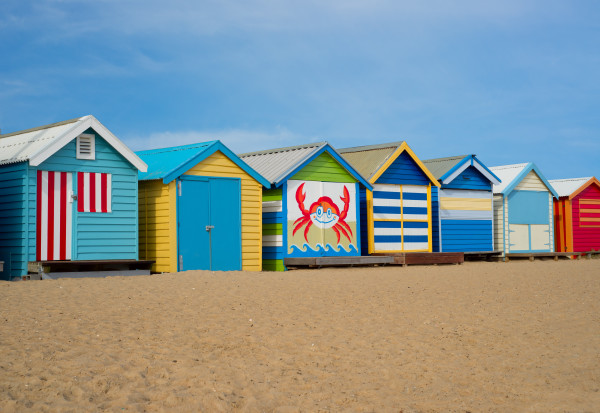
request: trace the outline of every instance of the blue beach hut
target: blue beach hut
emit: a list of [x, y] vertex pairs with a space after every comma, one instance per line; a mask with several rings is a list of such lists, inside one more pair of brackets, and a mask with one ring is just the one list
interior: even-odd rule
[[493, 185], [501, 184], [499, 178], [495, 175], [474, 155], [462, 155], [450, 157], [424, 160], [423, 163], [441, 184], [441, 188], [432, 188], [432, 208], [436, 211], [437, 219], [432, 221], [433, 233], [433, 252], [490, 252], [494, 250], [493, 222]]
[[502, 251], [504, 256], [511, 253], [519, 253], [554, 252], [554, 241], [553, 200], [559, 196], [536, 165], [530, 162], [519, 164], [499, 166], [488, 168], [501, 180], [500, 184], [494, 186], [494, 222], [495, 248]]
[[433, 216], [431, 198], [432, 188], [440, 185], [428, 169], [415, 154], [405, 141], [340, 149], [339, 151], [345, 159], [367, 178], [368, 182], [373, 186], [373, 191], [366, 187], [360, 192], [361, 208], [361, 224], [363, 249], [371, 253], [432, 252], [432, 220], [438, 218]]
[[146, 171], [146, 164], [94, 117], [90, 115], [84, 117], [0, 136], [0, 261], [4, 261], [4, 270], [0, 275], [2, 279], [20, 278], [28, 273], [28, 264], [58, 261], [65, 262], [132, 260], [138, 260], [138, 199], [137, 195], [138, 171]]

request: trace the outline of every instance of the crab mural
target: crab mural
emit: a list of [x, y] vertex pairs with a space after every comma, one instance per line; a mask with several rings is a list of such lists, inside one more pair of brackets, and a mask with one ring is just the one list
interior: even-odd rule
[[350, 204], [350, 195], [345, 185], [343, 189], [343, 196], [339, 197], [344, 204], [343, 210], [340, 212], [339, 208], [330, 197], [323, 196], [318, 199], [307, 210], [304, 206], [304, 202], [307, 194], [303, 192], [304, 182], [296, 189], [296, 199], [299, 209], [303, 215], [294, 222], [293, 235], [304, 226], [306, 226], [304, 230], [304, 238], [308, 243], [308, 232], [313, 224], [320, 228], [326, 229], [332, 228], [337, 236], [337, 241], [339, 245], [342, 233], [351, 243], [352, 230], [345, 220], [347, 216]]

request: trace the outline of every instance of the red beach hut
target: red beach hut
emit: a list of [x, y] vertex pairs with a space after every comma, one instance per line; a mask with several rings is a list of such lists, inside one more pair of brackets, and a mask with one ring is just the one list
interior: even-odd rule
[[549, 181], [560, 197], [554, 200], [554, 212], [556, 252], [587, 252], [600, 250], [600, 182], [594, 177], [587, 177], [583, 178], [561, 179]]

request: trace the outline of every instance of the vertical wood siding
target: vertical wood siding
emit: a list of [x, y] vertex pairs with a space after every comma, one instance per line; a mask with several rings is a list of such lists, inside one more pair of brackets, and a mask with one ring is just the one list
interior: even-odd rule
[[[95, 160], [82, 160], [76, 158], [76, 140], [72, 141], [36, 168], [29, 168], [29, 222], [34, 224], [36, 211], [35, 205], [36, 177], [37, 170], [69, 172], [100, 172], [112, 174], [112, 213], [73, 212], [73, 260], [95, 260], [138, 259], [138, 170], [102, 138], [90, 128], [85, 133], [95, 134]], [[32, 232], [30, 224], [28, 260], [35, 261], [35, 228]], [[76, 174], [74, 174], [74, 194], [76, 191]]]
[[220, 152], [216, 152], [186, 172], [185, 175], [213, 176], [218, 177], [236, 177], [241, 179], [241, 208], [242, 214], [241, 218], [242, 226], [242, 270], [249, 271], [260, 271], [262, 268], [262, 185], [244, 171], [228, 158]]
[[177, 225], [175, 201], [176, 189], [175, 181], [167, 185], [160, 180], [139, 181], [139, 233], [140, 259], [152, 260], [156, 261], [151, 270], [157, 272], [177, 272], [176, 259], [177, 251], [176, 247], [177, 237], [176, 229]]
[[27, 240], [28, 218], [26, 206], [27, 196], [27, 162], [0, 166], [0, 261], [4, 261], [4, 271], [0, 273], [0, 279], [7, 280], [27, 274]]
[[[592, 215], [581, 212], [584, 209], [591, 209], [590, 204], [597, 208], [595, 203], [600, 201], [600, 189], [595, 185], [590, 185], [573, 199], [572, 204], [573, 240], [573, 249], [580, 252], [589, 251], [593, 249], [600, 250], [600, 222], [587, 220], [582, 222], [581, 216]], [[581, 200], [582, 201], [587, 201], [588, 205], [584, 202], [584, 207], [583, 209]]]
[[427, 185], [431, 182], [428, 177], [414, 160], [410, 156], [407, 152], [402, 152], [392, 163], [381, 176], [377, 179], [376, 183], [383, 184], [399, 184], [422, 185]]

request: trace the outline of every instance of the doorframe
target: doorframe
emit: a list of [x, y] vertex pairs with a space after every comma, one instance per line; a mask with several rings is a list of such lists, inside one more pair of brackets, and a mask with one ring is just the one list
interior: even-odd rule
[[238, 235], [239, 235], [240, 248], [239, 249], [240, 253], [238, 258], [239, 270], [242, 270], [243, 257], [242, 232], [242, 203], [241, 182], [241, 178], [237, 177], [225, 177], [196, 175], [182, 175], [175, 179], [176, 192], [175, 196], [176, 200], [176, 222], [177, 244], [177, 255], [176, 260], [177, 272], [182, 271], [180, 264], [181, 251], [180, 234], [179, 225], [180, 227], [180, 210], [181, 206], [178, 198], [180, 197], [182, 181], [201, 181], [208, 182], [209, 186], [209, 193], [206, 195], [209, 197], [208, 208], [209, 220], [211, 213], [211, 207], [210, 190], [211, 180], [222, 180], [237, 181], [239, 190], [239, 198], [240, 202], [239, 209], [240, 217], [239, 215], [240, 222]]

